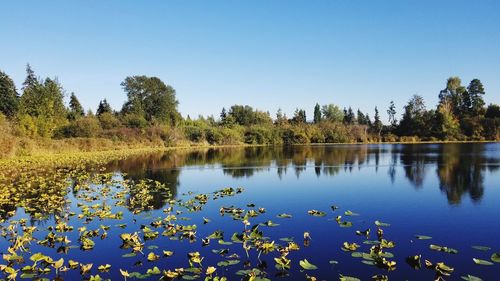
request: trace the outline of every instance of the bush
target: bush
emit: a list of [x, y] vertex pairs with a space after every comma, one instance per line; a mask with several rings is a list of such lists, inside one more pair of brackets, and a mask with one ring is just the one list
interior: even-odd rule
[[244, 135], [244, 137], [245, 143], [250, 144], [268, 144], [272, 143], [272, 133], [270, 129], [258, 126], [253, 126], [249, 128], [248, 128]]
[[106, 130], [121, 127], [121, 123], [112, 113], [108, 112], [105, 112], [98, 116], [101, 128]]
[[184, 133], [186, 137], [189, 141], [196, 142], [202, 142], [204, 139], [204, 133], [202, 129], [198, 127], [194, 126], [186, 126], [184, 129]]
[[14, 155], [17, 142], [16, 138], [15, 137], [11, 135], [11, 129], [10, 125], [5, 116], [1, 113], [0, 114], [0, 158], [3, 158]]
[[216, 144], [220, 144], [223, 142], [224, 138], [224, 136], [221, 129], [217, 128], [209, 128], [205, 129], [205, 138], [208, 143], [213, 145]]
[[16, 130], [17, 128], [17, 133], [22, 136], [31, 137], [37, 136], [37, 128], [33, 119], [30, 115], [24, 114], [18, 117]]
[[95, 137], [99, 135], [102, 129], [101, 129], [99, 121], [94, 117], [85, 117], [76, 120], [66, 126], [60, 128], [56, 133], [56, 137], [77, 137], [90, 138]]
[[124, 122], [127, 127], [132, 128], [140, 128], [142, 129], [147, 127], [148, 123], [146, 119], [143, 116], [134, 114], [128, 114], [124, 116]]

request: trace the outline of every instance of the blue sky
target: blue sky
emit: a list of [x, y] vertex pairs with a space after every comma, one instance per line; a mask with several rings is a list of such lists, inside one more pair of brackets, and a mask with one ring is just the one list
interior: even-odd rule
[[222, 108], [235, 104], [247, 104], [274, 114], [279, 107], [290, 116], [297, 107], [306, 109], [309, 120], [315, 103], [334, 103], [342, 107], [350, 105], [372, 115], [374, 106], [378, 106], [385, 120], [385, 111], [390, 101], [395, 100], [400, 115], [403, 106], [413, 94], [421, 94], [429, 107], [434, 107], [440, 90], [449, 76], [461, 76], [464, 85], [474, 78], [480, 78], [486, 87], [486, 102], [500, 103], [500, 3], [493, 0], [465, 1], [408, 0], [380, 1], [333, 0], [329, 1], [282, 1], [270, 0], [236, 1], [29, 1], [2, 1], [0, 17], [0, 68], [11, 76], [19, 87], [24, 79], [26, 62], [30, 63], [38, 75], [58, 78], [68, 93], [74, 91], [85, 107], [95, 109], [99, 100], [106, 97], [115, 109], [120, 109], [126, 97], [119, 84], [128, 75], [144, 75], [157, 76], [177, 90], [180, 111], [184, 116], [218, 114]]

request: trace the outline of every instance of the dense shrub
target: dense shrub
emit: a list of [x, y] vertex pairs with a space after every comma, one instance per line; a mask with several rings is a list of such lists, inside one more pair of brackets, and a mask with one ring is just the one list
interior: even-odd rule
[[196, 126], [187, 126], [184, 128], [184, 132], [186, 137], [189, 141], [196, 142], [202, 142], [204, 139], [204, 133], [202, 129]]
[[75, 137], [90, 138], [98, 136], [101, 132], [100, 124], [98, 119], [94, 117], [85, 117], [76, 120], [72, 122], [68, 125], [61, 127], [56, 133], [56, 137]]
[[214, 128], [209, 128], [205, 129], [205, 138], [208, 143], [213, 145], [217, 144], [221, 144], [223, 142], [224, 136], [221, 129], [217, 127], [212, 127]]
[[147, 120], [142, 116], [141, 115], [133, 114], [127, 114], [123, 117], [124, 123], [127, 127], [134, 128], [146, 128], [148, 124]]
[[98, 119], [102, 128], [106, 130], [109, 129], [117, 128], [121, 126], [121, 123], [117, 117], [113, 114], [109, 112], [104, 112], [98, 116]]
[[11, 134], [11, 130], [10, 125], [5, 116], [1, 113], [0, 114], [0, 158], [7, 157], [13, 155], [15, 152], [15, 148], [17, 143], [17, 139]]

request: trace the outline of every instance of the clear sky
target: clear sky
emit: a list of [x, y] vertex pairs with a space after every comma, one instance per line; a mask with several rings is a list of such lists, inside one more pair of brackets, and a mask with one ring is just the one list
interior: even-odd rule
[[273, 117], [279, 107], [290, 116], [296, 107], [305, 108], [310, 120], [315, 102], [322, 104], [333, 103], [367, 111], [373, 117], [373, 106], [378, 106], [385, 120], [387, 107], [391, 99], [395, 101], [400, 115], [403, 106], [413, 94], [421, 94], [429, 107], [435, 107], [439, 90], [444, 88], [448, 76], [459, 75], [466, 86], [473, 78], [481, 79], [486, 89], [485, 102], [500, 103], [500, 1], [496, 0], [426, 0], [360, 1], [356, 0], [302, 1], [253, 0], [249, 1], [122, 1], [42, 1], [6, 0], [0, 4], [0, 68], [12, 77], [19, 89], [25, 76], [25, 66], [28, 61], [39, 76], [58, 77], [67, 92], [75, 92], [85, 108], [95, 109], [99, 100], [106, 97], [115, 109], [120, 109], [126, 97], [119, 84], [128, 75], [156, 76], [176, 88], [182, 116], [217, 115], [222, 108], [235, 104], [247, 104], [259, 109], [270, 111]]

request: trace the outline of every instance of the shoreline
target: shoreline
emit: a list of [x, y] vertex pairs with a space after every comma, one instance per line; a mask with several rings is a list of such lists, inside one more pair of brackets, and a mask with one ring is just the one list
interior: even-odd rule
[[[0, 158], [0, 167], [4, 166], [8, 163], [19, 162], [38, 162], [36, 161], [51, 158], [50, 161], [57, 161], [57, 158], [62, 159], [67, 158], [71, 160], [75, 160], [79, 158], [84, 159], [95, 156], [107, 158], [110, 156], [115, 155], [119, 158], [145, 153], [189, 150], [210, 149], [236, 148], [257, 147], [284, 147], [288, 145], [280, 144], [233, 144], [231, 145], [189, 145], [161, 147], [162, 146], [148, 146], [146, 145], [138, 147], [122, 147], [115, 149], [97, 150], [83, 151], [85, 150], [73, 151], [51, 152], [38, 153], [33, 155], [16, 156], [4, 158]], [[397, 142], [359, 142], [337, 143], [323, 143], [293, 144], [288, 146], [304, 147], [309, 146], [329, 146], [333, 145], [337, 146], [348, 145], [381, 145], [388, 144], [392, 145], [397, 144], [412, 144], [416, 145], [421, 144], [450, 144], [499, 143], [499, 141], [429, 141], [407, 142]]]

